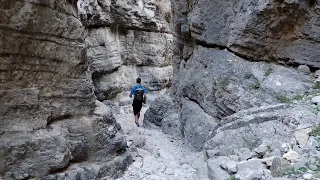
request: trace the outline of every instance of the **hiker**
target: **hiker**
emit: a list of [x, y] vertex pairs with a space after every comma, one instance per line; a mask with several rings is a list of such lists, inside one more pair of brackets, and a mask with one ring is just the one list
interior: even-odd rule
[[133, 87], [132, 88], [129, 96], [131, 99], [133, 94], [134, 96], [134, 98], [132, 106], [133, 106], [133, 111], [135, 119], [135, 122], [138, 127], [139, 127], [139, 123], [140, 113], [142, 107], [142, 103], [145, 103], [146, 101], [146, 90], [141, 84], [141, 78], [137, 78], [136, 81], [137, 85]]

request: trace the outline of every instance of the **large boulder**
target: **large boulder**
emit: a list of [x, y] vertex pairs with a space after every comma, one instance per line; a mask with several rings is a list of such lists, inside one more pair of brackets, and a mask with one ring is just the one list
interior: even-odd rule
[[183, 104], [180, 112], [180, 116], [181, 130], [189, 146], [199, 151], [203, 150], [203, 146], [208, 139], [210, 139], [211, 134], [212, 132], [218, 124], [216, 119], [212, 117], [203, 111], [203, 110], [199, 105], [194, 102], [185, 100]]
[[149, 127], [147, 128], [156, 127], [160, 127], [162, 131], [166, 134], [172, 135], [176, 137], [180, 137], [182, 136], [180, 119], [179, 118], [179, 112], [178, 114], [179, 109], [175, 103], [174, 103], [169, 95], [165, 94], [155, 99], [152, 103], [149, 108], [146, 112], [144, 116], [144, 127]]
[[[96, 102], [96, 108], [92, 117], [72, 117], [55, 122], [49, 125], [47, 129], [41, 129], [31, 132], [26, 132], [14, 134], [4, 134], [0, 143], [0, 154], [2, 158], [0, 168], [1, 175], [5, 178], [13, 178], [22, 179], [34, 176], [38, 178], [59, 179], [79, 174], [92, 179], [102, 178], [106, 176], [111, 177], [120, 175], [132, 161], [132, 157], [126, 150], [126, 141], [122, 133], [120, 125], [116, 122], [109, 108], [100, 102]], [[88, 168], [94, 166], [96, 168]], [[24, 177], [27, 172], [27, 177]]]
[[181, 104], [184, 96], [198, 103], [205, 112], [214, 117], [220, 119], [226, 116], [232, 115], [236, 112], [258, 106], [281, 103], [287, 103], [298, 95], [304, 94], [310, 91], [313, 84], [311, 77], [299, 72], [292, 68], [289, 68], [274, 64], [270, 64], [263, 62], [249, 62], [229, 52], [216, 49], [197, 46], [193, 53], [192, 57], [187, 61], [182, 60], [177, 68], [174, 69], [176, 78], [174, 85], [174, 93]]
[[263, 142], [272, 139], [273, 142], [290, 142], [294, 136], [293, 132], [297, 130], [302, 126], [311, 126], [320, 124], [320, 119], [318, 115], [314, 114], [312, 109], [310, 106], [300, 105], [273, 105], [264, 107], [248, 109], [237, 113], [224, 119], [224, 124], [214, 131], [213, 136], [206, 144], [205, 147], [208, 150], [214, 150], [216, 154], [223, 155], [230, 155], [242, 148], [248, 148], [253, 149], [258, 147]]

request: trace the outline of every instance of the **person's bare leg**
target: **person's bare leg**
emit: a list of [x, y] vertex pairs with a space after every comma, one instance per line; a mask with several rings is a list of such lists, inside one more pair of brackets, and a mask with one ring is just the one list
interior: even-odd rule
[[139, 124], [140, 112], [136, 115], [136, 123]]

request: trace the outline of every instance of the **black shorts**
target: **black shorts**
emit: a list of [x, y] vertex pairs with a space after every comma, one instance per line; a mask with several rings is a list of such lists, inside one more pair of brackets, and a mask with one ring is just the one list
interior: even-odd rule
[[132, 105], [133, 107], [134, 115], [137, 115], [141, 110], [143, 101], [134, 100]]

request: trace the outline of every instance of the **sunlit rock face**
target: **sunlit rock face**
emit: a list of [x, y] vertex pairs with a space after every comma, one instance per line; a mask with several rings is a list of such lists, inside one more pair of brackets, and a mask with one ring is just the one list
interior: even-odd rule
[[87, 54], [90, 64], [90, 70], [93, 71], [93, 80], [95, 87], [95, 93], [99, 100], [103, 100], [115, 98], [118, 94], [128, 89], [134, 84], [137, 77], [141, 77], [144, 85], [151, 91], [156, 91], [171, 86], [172, 70], [173, 42], [174, 38], [171, 32], [172, 17], [171, 12], [171, 4], [169, 0], [155, 1], [140, 0], [122, 1], [110, 1], [106, 0], [90, 1], [83, 0], [79, 2], [79, 11], [81, 19], [86, 26], [88, 31], [86, 42], [88, 49]]
[[120, 128], [108, 108], [95, 101], [94, 90], [91, 76], [88, 70], [88, 62], [86, 57], [85, 28], [77, 17], [76, 10], [71, 1], [61, 0], [40, 1], [28, 0], [17, 1], [9, 0], [0, 1], [0, 105], [0, 179], [27, 179], [33, 177], [41, 179], [72, 179], [76, 177], [82, 177], [82, 179], [98, 179], [105, 176], [115, 176], [125, 169], [130, 161], [130, 154], [126, 152], [126, 142]]

